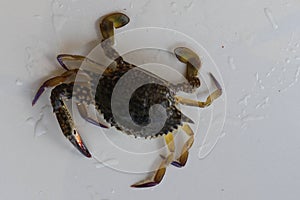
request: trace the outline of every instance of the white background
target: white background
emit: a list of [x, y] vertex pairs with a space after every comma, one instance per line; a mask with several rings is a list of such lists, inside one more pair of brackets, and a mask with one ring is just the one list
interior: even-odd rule
[[[300, 176], [299, 171], [300, 138], [298, 121], [300, 117], [298, 76], [300, 72], [300, 3], [296, 0], [250, 0], [246, 1], [232, 0], [186, 0], [176, 1], [114, 0], [110, 1], [98, 0], [61, 0], [45, 1], [35, 0], [19, 1], [0, 1], [1, 52], [0, 95], [1, 114], [0, 167], [0, 199], [75, 199], [110, 199], [114, 200], [125, 199], [223, 199], [228, 200], [299, 199]], [[180, 169], [169, 167], [162, 183], [155, 188], [138, 190], [129, 188], [129, 185], [145, 177], [145, 174], [129, 174], [102, 167], [96, 161], [83, 158], [64, 138], [52, 113], [49, 100], [46, 95], [41, 98], [36, 107], [32, 108], [31, 103], [34, 93], [44, 79], [56, 73], [59, 67], [54, 57], [60, 53], [87, 54], [97, 43], [99, 36], [96, 22], [102, 16], [113, 11], [123, 11], [131, 18], [131, 22], [125, 29], [153, 26], [173, 29], [189, 35], [206, 48], [219, 67], [227, 94], [227, 113], [226, 122], [217, 144], [209, 154], [199, 160], [200, 137], [196, 137], [196, 142], [191, 151], [187, 167]]]

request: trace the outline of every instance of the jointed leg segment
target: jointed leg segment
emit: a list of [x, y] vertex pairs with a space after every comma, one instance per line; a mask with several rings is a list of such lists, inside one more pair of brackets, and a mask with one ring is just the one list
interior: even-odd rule
[[100, 28], [103, 38], [103, 40], [101, 44], [106, 56], [111, 59], [117, 61], [115, 62], [119, 62], [123, 60], [116, 50], [112, 47], [114, 44], [114, 28], [119, 28], [124, 26], [129, 23], [130, 20], [129, 17], [122, 13], [113, 13], [111, 14], [110, 14], [105, 17], [104, 18], [100, 24]]
[[73, 55], [65, 54], [61, 54], [57, 56], [57, 60], [62, 67], [67, 70], [69, 70], [69, 68], [68, 68], [66, 63], [64, 62], [71, 61], [77, 61], [81, 62], [85, 60], [86, 58], [86, 57], [79, 55]]
[[65, 72], [59, 76], [57, 76], [46, 81], [41, 85], [36, 94], [32, 102], [32, 106], [35, 105], [35, 104], [39, 98], [45, 90], [46, 88], [50, 87], [54, 87], [66, 81], [70, 78], [77, 74], [78, 70], [79, 69], [75, 69], [73, 70], [69, 70]]
[[107, 128], [109, 127], [103, 124], [97, 120], [90, 117], [87, 110], [86, 105], [85, 105], [81, 103], [77, 103], [77, 107], [80, 114], [82, 118], [86, 120], [88, 122], [97, 126], [99, 126], [103, 128]]
[[219, 97], [220, 97], [222, 93], [222, 89], [220, 85], [212, 74], [210, 72], [210, 75], [213, 81], [217, 88], [217, 89], [208, 96], [205, 102], [202, 102], [189, 99], [177, 96], [176, 99], [177, 103], [179, 103], [185, 105], [199, 107], [203, 108], [208, 106], [215, 100]]
[[191, 129], [189, 125], [185, 124], [182, 128], [185, 133], [189, 136], [189, 138], [185, 143], [183, 147], [181, 152], [181, 156], [175, 161], [172, 162], [172, 166], [173, 165], [177, 167], [181, 167], [185, 166], [189, 154], [189, 150], [191, 147], [194, 141], [194, 133], [192, 129]]
[[174, 50], [175, 55], [178, 59], [180, 62], [185, 63], [187, 67], [186, 76], [187, 79], [191, 88], [196, 88], [200, 87], [200, 81], [198, 77], [198, 71], [200, 70], [201, 66], [201, 61], [198, 55], [190, 49], [189, 49], [185, 47], [179, 47]]
[[137, 188], [150, 187], [154, 186], [160, 183], [164, 176], [166, 171], [166, 167], [173, 161], [175, 148], [174, 143], [173, 135], [174, 134], [170, 133], [166, 135], [165, 134], [164, 138], [168, 148], [169, 152], [169, 154], [165, 157], [163, 159], [158, 168], [150, 178], [144, 180], [139, 182], [132, 185], [130, 186]]

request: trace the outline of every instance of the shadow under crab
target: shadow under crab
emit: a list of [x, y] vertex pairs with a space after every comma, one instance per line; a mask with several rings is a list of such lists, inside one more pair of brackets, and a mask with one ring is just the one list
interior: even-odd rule
[[[160, 183], [165, 173], [167, 165], [171, 164], [177, 167], [182, 167], [186, 164], [189, 152], [194, 140], [194, 134], [188, 123], [194, 123], [177, 108], [179, 104], [203, 108], [209, 105], [222, 94], [221, 86], [212, 74], [209, 74], [217, 89], [209, 95], [204, 103], [175, 95], [180, 91], [188, 93], [193, 93], [201, 85], [198, 76], [198, 72], [201, 66], [201, 62], [199, 56], [191, 50], [185, 47], [179, 47], [174, 50], [175, 55], [179, 61], [186, 64], [186, 82], [176, 84], [169, 82], [154, 74], [139, 67], [125, 61], [114, 48], [114, 30], [124, 26], [129, 23], [129, 19], [124, 13], [113, 13], [104, 17], [100, 24], [100, 30], [104, 39], [101, 44], [106, 56], [113, 61], [108, 67], [102, 66], [83, 56], [63, 54], [57, 57], [58, 61], [66, 71], [60, 75], [45, 81], [39, 89], [33, 100], [32, 105], [34, 105], [45, 89], [49, 87], [54, 87], [51, 93], [51, 102], [53, 109], [63, 133], [69, 140], [81, 153], [87, 157], [92, 157], [76, 128], [71, 115], [65, 103], [66, 100], [73, 98], [77, 105], [80, 115], [89, 122], [103, 128], [115, 127], [122, 132], [137, 137], [163, 137], [167, 145], [169, 153], [162, 161], [151, 177], [132, 185], [132, 187], [150, 187]], [[150, 131], [146, 127], [155, 121], [149, 111], [154, 105], [160, 105], [165, 111], [164, 120], [157, 120], [158, 122], [163, 121], [162, 125], [158, 130]], [[174, 156], [175, 149], [173, 136], [173, 132], [179, 129], [180, 127], [189, 137], [182, 147], [180, 156], [176, 160]], [[127, 94], [132, 94], [128, 99], [124, 98], [114, 98], [114, 89], [124, 76], [128, 76], [130, 72], [130, 77], [123, 90], [117, 94], [123, 97]], [[94, 65], [94, 69], [70, 69], [66, 63], [68, 61], [88, 62]], [[94, 105], [97, 111], [103, 115], [105, 121], [100, 121], [89, 116], [87, 110], [88, 105]], [[75, 77], [79, 76], [84, 77], [82, 82], [75, 82]], [[138, 82], [147, 82], [136, 88], [131, 88]], [[129, 101], [129, 107], [123, 105]]]

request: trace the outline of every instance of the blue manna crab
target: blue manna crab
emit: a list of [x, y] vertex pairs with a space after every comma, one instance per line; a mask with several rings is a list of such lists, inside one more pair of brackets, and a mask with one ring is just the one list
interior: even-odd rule
[[[189, 150], [194, 142], [194, 134], [188, 123], [194, 123], [178, 109], [178, 104], [203, 108], [208, 106], [222, 94], [221, 86], [212, 74], [209, 75], [216, 87], [215, 91], [210, 94], [204, 102], [200, 102], [195, 100], [185, 98], [175, 95], [180, 91], [188, 93], [193, 93], [201, 85], [198, 76], [198, 72], [201, 66], [201, 62], [199, 56], [191, 50], [185, 47], [179, 47], [174, 50], [175, 55], [179, 61], [186, 64], [186, 76], [187, 82], [179, 83], [171, 83], [154, 74], [125, 61], [114, 48], [114, 33], [115, 29], [125, 26], [129, 22], [129, 18], [123, 13], [113, 13], [104, 17], [100, 23], [100, 30], [104, 39], [101, 44], [106, 56], [110, 58], [112, 62], [107, 68], [97, 64], [96, 70], [70, 69], [66, 63], [69, 61], [82, 62], [84, 61], [93, 63], [94, 61], [84, 56], [63, 54], [57, 56], [57, 60], [66, 71], [60, 75], [52, 78], [44, 82], [38, 90], [32, 102], [33, 106], [46, 88], [53, 87], [50, 98], [54, 113], [65, 137], [86, 157], [91, 157], [90, 153], [77, 130], [71, 115], [66, 105], [67, 100], [73, 98], [77, 105], [80, 115], [86, 120], [91, 123], [104, 128], [114, 127], [120, 131], [136, 137], [162, 137], [165, 141], [169, 153], [163, 159], [152, 176], [132, 185], [132, 187], [150, 187], [159, 184], [163, 178], [167, 166], [171, 164], [177, 167], [183, 167], [186, 163], [189, 154]], [[150, 123], [149, 116], [149, 110], [152, 105], [158, 104], [164, 106], [166, 113], [166, 119], [164, 125], [158, 132], [150, 133], [146, 133], [138, 129], [134, 129], [125, 123], [119, 122], [113, 114], [111, 101], [113, 90], [120, 78], [135, 68], [133, 75], [134, 80], [148, 80], [148, 84], [142, 86], [135, 90], [130, 99], [129, 106], [129, 112], [132, 120], [137, 124], [141, 126], [145, 126]], [[181, 128], [189, 137], [182, 147], [180, 157], [174, 158], [175, 147], [173, 137], [173, 132]], [[88, 105], [94, 105], [97, 111], [103, 115], [104, 121], [90, 117], [87, 111]], [[86, 77], [86, 81], [75, 84], [75, 77], [80, 75]]]

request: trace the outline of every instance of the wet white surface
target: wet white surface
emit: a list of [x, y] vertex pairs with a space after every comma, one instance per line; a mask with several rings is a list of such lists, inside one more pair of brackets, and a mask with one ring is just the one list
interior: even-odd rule
[[[25, 2], [15, 1], [0, 1], [1, 46], [0, 51], [2, 64], [0, 76], [1, 133], [0, 199], [103, 199], [186, 199], [250, 199], [298, 199], [300, 180], [299, 169], [300, 140], [298, 120], [300, 116], [299, 98], [300, 48], [300, 3], [296, 0], [251, 0], [246, 2], [237, 0], [219, 1], [197, 1], [187, 0], [177, 1], [139, 0], [131, 1], [61, 0], [45, 1], [29, 0]], [[119, 32], [144, 27], [158, 27], [172, 29], [186, 34], [205, 47], [217, 65], [226, 91], [226, 120], [223, 130], [203, 144], [204, 135], [198, 134], [191, 150], [187, 166], [181, 169], [169, 167], [162, 183], [155, 188], [138, 190], [132, 189], [128, 186], [147, 175], [120, 172], [103, 166], [107, 165], [114, 166], [122, 162], [106, 152], [97, 152], [97, 141], [91, 141], [90, 135], [98, 134], [98, 127], [89, 127], [90, 132], [82, 131], [83, 138], [88, 139], [92, 152], [98, 153], [97, 159], [86, 159], [77, 152], [62, 135], [52, 111], [49, 100], [49, 92], [40, 99], [35, 107], [31, 107], [31, 101], [36, 90], [43, 80], [62, 71], [55, 59], [58, 53], [87, 54], [98, 44], [99, 33], [97, 27], [97, 21], [101, 16], [114, 11], [124, 11], [131, 19], [131, 23]], [[112, 139], [125, 138], [123, 134], [115, 134]], [[205, 125], [210, 121], [204, 117], [199, 123]], [[203, 71], [209, 71], [204, 64]], [[202, 113], [209, 113], [211, 107]], [[79, 128], [86, 126], [83, 122]]]

